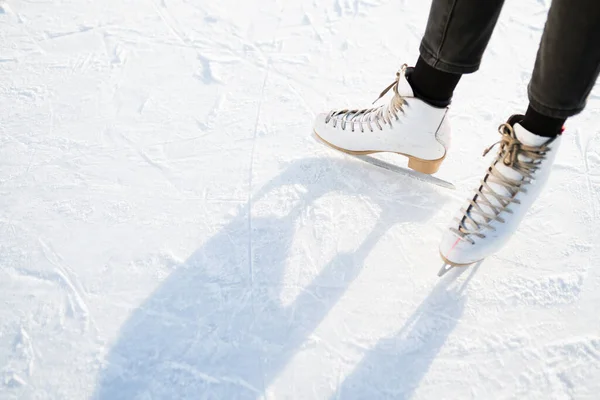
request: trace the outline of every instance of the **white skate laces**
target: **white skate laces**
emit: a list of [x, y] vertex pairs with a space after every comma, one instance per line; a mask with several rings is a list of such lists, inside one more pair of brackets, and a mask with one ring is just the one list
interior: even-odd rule
[[514, 213], [509, 207], [512, 203], [520, 205], [520, 201], [516, 198], [519, 192], [527, 193], [527, 187], [535, 177], [535, 173], [545, 158], [552, 139], [540, 146], [528, 146], [519, 141], [512, 126], [507, 123], [501, 125], [499, 129], [502, 139], [485, 150], [484, 156], [499, 143], [501, 145], [495, 160], [490, 167], [474, 197], [469, 202], [467, 208], [461, 209], [462, 218], [455, 218], [459, 223], [458, 228], [449, 229], [464, 240], [474, 244], [473, 235], [483, 239], [487, 236], [481, 232], [486, 229], [497, 230], [489, 224], [494, 220], [504, 224], [505, 220], [501, 216], [501, 212]]
[[390, 89], [394, 89], [394, 95], [387, 106], [383, 105], [375, 108], [350, 110], [346, 109], [338, 111], [334, 110], [329, 113], [325, 119], [325, 124], [331, 123], [334, 128], [338, 127], [338, 122], [342, 130], [346, 130], [348, 125], [353, 133], [357, 127], [363, 134], [365, 131], [365, 127], [374, 133], [374, 127], [380, 130], [384, 130], [382, 124], [392, 126], [392, 120], [399, 121], [399, 114], [404, 112], [403, 107], [407, 104], [403, 97], [398, 93], [398, 84], [404, 77], [408, 66], [405, 63], [396, 74], [396, 78], [394, 82], [384, 89], [377, 99], [372, 103], [376, 102], [388, 93]]

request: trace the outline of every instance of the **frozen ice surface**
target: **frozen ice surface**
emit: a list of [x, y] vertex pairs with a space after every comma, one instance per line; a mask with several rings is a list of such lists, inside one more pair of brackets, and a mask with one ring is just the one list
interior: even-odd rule
[[347, 1], [256, 0], [34, 1], [0, 1], [0, 244], [0, 399], [523, 399], [593, 399], [600, 391], [600, 230], [600, 100], [598, 88], [591, 95], [587, 111], [571, 121], [547, 189], [505, 251], [472, 268], [435, 276], [442, 264], [436, 249], [443, 229], [477, 183], [488, 162], [480, 152], [498, 139], [497, 126], [527, 106], [526, 89], [549, 2], [508, 1], [479, 73], [463, 78], [453, 102], [453, 148], [438, 176], [457, 184], [454, 192], [374, 167], [330, 150], [313, 140], [311, 128], [315, 114], [333, 107], [368, 106], [404, 62], [414, 63], [430, 2], [365, 0]]

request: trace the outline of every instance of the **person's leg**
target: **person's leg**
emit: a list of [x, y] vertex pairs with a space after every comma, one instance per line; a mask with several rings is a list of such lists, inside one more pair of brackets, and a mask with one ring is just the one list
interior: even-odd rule
[[587, 99], [600, 71], [600, 2], [596, 0], [554, 0], [551, 5], [528, 90], [530, 104], [522, 124], [529, 131], [542, 136], [555, 136], [559, 134], [566, 119], [582, 111]]
[[458, 83], [462, 74], [475, 72], [479, 67], [481, 60], [499, 16], [504, 0], [433, 0], [424, 36], [420, 46], [420, 56], [414, 69], [409, 76], [409, 80], [417, 96], [434, 105], [444, 105], [449, 103], [454, 89]]

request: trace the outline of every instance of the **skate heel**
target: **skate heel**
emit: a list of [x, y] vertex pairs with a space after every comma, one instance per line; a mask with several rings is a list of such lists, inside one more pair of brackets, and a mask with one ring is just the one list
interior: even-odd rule
[[422, 173], [427, 174], [433, 174], [437, 172], [445, 158], [445, 156], [439, 159], [435, 160], [425, 160], [417, 158], [411, 157], [409, 155], [409, 159], [408, 166], [409, 168]]

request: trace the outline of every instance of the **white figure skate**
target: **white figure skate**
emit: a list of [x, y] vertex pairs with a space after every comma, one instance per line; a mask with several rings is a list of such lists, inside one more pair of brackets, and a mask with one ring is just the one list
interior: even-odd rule
[[444, 234], [440, 246], [440, 253], [445, 264], [437, 275], [441, 276], [453, 267], [467, 266], [482, 260], [500, 250], [509, 240], [518, 227], [525, 214], [541, 192], [548, 178], [561, 141], [561, 135], [551, 139], [535, 135], [519, 124], [522, 116], [515, 115], [510, 118], [508, 122], [500, 126], [499, 131], [502, 136], [501, 140], [485, 151], [484, 156], [497, 144], [501, 145], [496, 157], [486, 172], [478, 189]]

